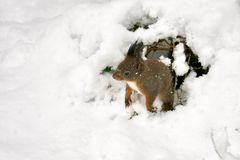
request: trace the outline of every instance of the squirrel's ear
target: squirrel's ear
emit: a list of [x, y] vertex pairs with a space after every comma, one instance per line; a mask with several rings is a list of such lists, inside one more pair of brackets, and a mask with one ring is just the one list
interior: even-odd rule
[[135, 49], [137, 44], [137, 41], [135, 41], [135, 43], [130, 46], [127, 53], [127, 56], [134, 56]]
[[143, 57], [142, 56], [143, 46], [143, 42], [138, 42], [136, 47], [134, 51], [134, 55], [139, 58]]
[[143, 43], [141, 42], [135, 41], [135, 43], [130, 46], [128, 52], [127, 51], [127, 56], [141, 57], [141, 53], [143, 48]]
[[144, 69], [144, 64], [145, 63], [142, 62], [138, 63], [137, 67], [138, 73], [142, 73]]

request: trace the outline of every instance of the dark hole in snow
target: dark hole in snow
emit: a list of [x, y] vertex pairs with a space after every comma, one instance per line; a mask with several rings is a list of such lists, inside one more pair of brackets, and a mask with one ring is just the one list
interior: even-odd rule
[[[181, 76], [176, 76], [175, 72], [176, 71], [172, 70], [174, 75], [176, 78], [176, 90], [180, 89], [180, 88], [183, 83], [185, 79], [189, 74], [192, 71], [196, 73], [196, 77], [198, 77], [208, 73], [209, 69], [209, 66], [204, 68], [199, 60], [198, 55], [193, 52], [191, 48], [187, 45], [186, 40], [186, 38], [182, 36], [179, 36], [175, 37], [168, 37], [163, 39], [159, 39], [158, 42], [155, 42], [149, 45], [142, 46], [147, 48], [145, 55], [146, 59], [158, 59], [162, 56], [171, 60], [172, 64], [174, 60], [173, 53], [175, 46], [181, 43], [184, 45], [184, 53], [186, 57], [186, 61], [189, 67], [189, 68], [188, 72]], [[127, 26], [128, 30], [133, 32], [140, 28], [147, 29], [149, 28], [149, 26], [157, 22], [157, 19], [149, 16], [150, 15], [146, 15], [141, 18], [139, 18], [134, 21]]]

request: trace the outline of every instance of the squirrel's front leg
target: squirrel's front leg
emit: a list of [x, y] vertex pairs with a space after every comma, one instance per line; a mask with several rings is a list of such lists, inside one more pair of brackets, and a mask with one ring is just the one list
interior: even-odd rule
[[126, 88], [125, 99], [125, 107], [129, 107], [132, 103], [132, 101], [131, 97], [133, 90], [127, 85], [129, 84], [126, 84]]
[[153, 108], [153, 103], [156, 98], [156, 95], [154, 94], [146, 94], [145, 96], [146, 102], [146, 106], [148, 111], [151, 112], [156, 112], [157, 110], [154, 106]]

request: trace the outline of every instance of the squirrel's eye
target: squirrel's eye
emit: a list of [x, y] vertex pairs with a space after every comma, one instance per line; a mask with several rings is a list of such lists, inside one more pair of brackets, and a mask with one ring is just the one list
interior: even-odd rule
[[124, 76], [129, 76], [130, 72], [129, 71], [125, 71], [124, 74]]

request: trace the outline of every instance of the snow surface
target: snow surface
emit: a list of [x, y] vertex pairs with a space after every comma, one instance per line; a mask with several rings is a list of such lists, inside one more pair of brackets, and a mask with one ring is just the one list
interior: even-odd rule
[[[113, 0], [20, 0], [0, 0], [0, 160], [7, 160], [99, 160], [204, 160], [235, 160], [240, 159], [240, 35], [240, 0], [167, 0]], [[128, 46], [137, 39], [142, 39], [146, 44], [168, 36], [175, 36], [179, 34], [186, 36], [188, 45], [199, 55], [200, 60], [204, 66], [211, 65], [209, 73], [203, 77], [197, 78], [191, 73], [185, 82], [183, 88], [188, 91], [188, 100], [186, 106], [177, 106], [175, 111], [153, 115], [148, 113], [142, 101], [135, 101], [133, 106], [140, 114], [129, 121], [124, 108], [124, 84], [113, 80], [110, 74], [100, 74], [101, 70], [108, 65], [116, 67], [123, 58]], [[157, 22], [151, 25], [148, 30], [139, 29], [135, 32], [129, 32], [126, 28], [138, 19], [146, 15], [157, 18]]]

